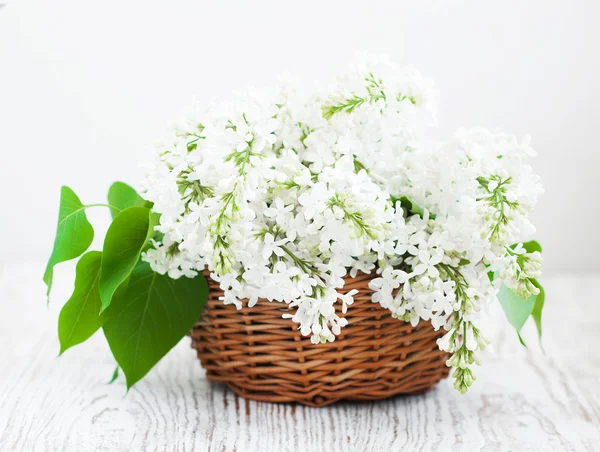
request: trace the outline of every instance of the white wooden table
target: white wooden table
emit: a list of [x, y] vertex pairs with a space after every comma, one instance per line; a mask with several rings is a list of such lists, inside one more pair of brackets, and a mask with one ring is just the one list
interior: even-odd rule
[[[89, 342], [57, 358], [56, 320], [61, 302], [70, 294], [72, 281], [58, 283], [50, 307], [46, 309], [41, 276], [43, 263], [33, 262], [0, 267], [0, 451], [172, 450], [191, 451], [347, 451], [452, 450], [521, 451], [600, 450], [600, 274], [581, 277], [546, 277], [547, 301], [544, 344], [546, 356], [536, 344], [526, 351], [507, 327], [493, 333], [494, 351], [486, 354], [484, 366], [477, 371], [478, 380], [466, 397], [454, 392], [448, 379], [427, 395], [404, 397], [373, 403], [342, 403], [324, 409], [246, 402], [221, 386], [208, 383], [186, 338], [141, 382], [127, 394], [122, 377], [112, 385], [105, 384], [116, 367], [100, 333]], [[56, 279], [65, 279], [66, 270], [57, 271]], [[533, 343], [532, 328], [524, 335]]]

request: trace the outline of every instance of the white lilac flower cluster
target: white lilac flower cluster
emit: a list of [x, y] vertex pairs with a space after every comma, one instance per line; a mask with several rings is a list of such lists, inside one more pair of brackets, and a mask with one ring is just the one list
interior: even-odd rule
[[366, 58], [326, 91], [308, 97], [287, 86], [269, 91], [252, 91], [230, 103], [215, 102], [184, 119], [161, 150], [145, 181], [146, 197], [161, 215], [159, 230], [165, 235], [144, 256], [155, 271], [172, 277], [193, 276], [207, 266], [224, 291], [223, 301], [240, 307], [242, 298], [252, 307], [259, 298], [283, 302], [295, 308], [289, 316], [314, 343], [332, 341], [348, 321], [336, 315], [335, 304], [340, 302], [344, 313], [357, 291], [341, 294], [345, 276], [377, 271], [378, 276], [371, 281], [373, 300], [391, 311], [393, 316], [416, 325], [421, 319], [447, 330], [438, 347], [452, 354], [447, 364], [455, 368], [456, 388], [464, 392], [474, 379], [470, 368], [485, 343], [476, 321], [486, 304], [495, 298], [498, 285], [490, 281], [492, 275], [523, 296], [538, 293], [531, 280], [540, 274], [541, 256], [514, 245], [534, 229], [527, 217], [542, 189], [525, 160], [534, 154], [527, 141], [481, 129], [459, 131], [452, 140], [442, 145], [427, 143], [427, 128], [434, 123], [434, 85], [412, 68], [397, 67], [383, 58]]

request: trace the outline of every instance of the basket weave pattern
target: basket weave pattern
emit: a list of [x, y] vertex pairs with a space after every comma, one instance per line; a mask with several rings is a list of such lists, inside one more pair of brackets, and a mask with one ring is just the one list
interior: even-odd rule
[[209, 298], [203, 314], [191, 332], [192, 343], [210, 381], [223, 381], [236, 393], [248, 399], [272, 402], [297, 402], [312, 406], [324, 406], [340, 400], [379, 400], [399, 394], [410, 394], [428, 391], [449, 373], [445, 363], [447, 355], [439, 350], [435, 341], [443, 332], [433, 330], [429, 322], [422, 322], [415, 327], [391, 317], [389, 311], [372, 302], [368, 282], [375, 276], [362, 274], [354, 278], [347, 278], [342, 294], [354, 289], [360, 290], [346, 314], [341, 314], [341, 306], [338, 315], [347, 317], [348, 323], [333, 343], [311, 344], [310, 338], [302, 336], [297, 325], [290, 319], [283, 319], [282, 314], [288, 310], [286, 305], [262, 299], [252, 308], [245, 306], [240, 310], [219, 300], [223, 293], [218, 284], [209, 278]]

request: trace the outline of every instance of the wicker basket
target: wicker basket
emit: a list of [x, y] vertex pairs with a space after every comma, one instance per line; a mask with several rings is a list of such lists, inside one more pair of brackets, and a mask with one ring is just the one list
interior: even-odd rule
[[449, 373], [445, 363], [447, 356], [437, 348], [436, 339], [443, 333], [434, 331], [428, 322], [422, 322], [415, 327], [391, 317], [388, 311], [372, 301], [368, 282], [375, 276], [362, 274], [354, 278], [347, 278], [343, 292], [355, 289], [360, 290], [347, 314], [348, 324], [333, 343], [312, 345], [309, 338], [301, 336], [297, 324], [281, 316], [288, 308], [283, 304], [260, 299], [255, 307], [238, 310], [232, 305], [225, 305], [218, 299], [223, 293], [217, 283], [208, 278], [210, 295], [202, 317], [191, 332], [192, 343], [210, 381], [221, 381], [242, 397], [258, 401], [279, 402], [297, 402], [312, 406], [324, 406], [340, 400], [378, 400], [401, 394], [421, 393], [429, 390]]

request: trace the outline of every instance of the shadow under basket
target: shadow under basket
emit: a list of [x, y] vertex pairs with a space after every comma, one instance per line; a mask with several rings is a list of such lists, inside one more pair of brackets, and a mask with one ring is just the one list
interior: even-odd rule
[[421, 322], [415, 327], [392, 317], [388, 310], [371, 301], [372, 290], [367, 285], [375, 275], [361, 274], [354, 278], [347, 278], [342, 293], [355, 289], [359, 290], [346, 314], [341, 314], [341, 303], [336, 304], [339, 316], [347, 318], [348, 324], [332, 343], [312, 344], [309, 337], [302, 336], [296, 323], [289, 319], [283, 319], [282, 314], [288, 312], [287, 305], [262, 299], [252, 308], [248, 308], [244, 299], [244, 306], [240, 311], [233, 305], [225, 305], [218, 298], [224, 294], [216, 282], [208, 278], [209, 297], [202, 316], [191, 332], [192, 344], [210, 381], [223, 382], [236, 393], [247, 399], [270, 402], [296, 402], [311, 406], [325, 406], [340, 400], [378, 400], [401, 394], [425, 393], [448, 374], [449, 370], [445, 363], [448, 356], [437, 348], [436, 340], [444, 331], [434, 331], [429, 322]]

